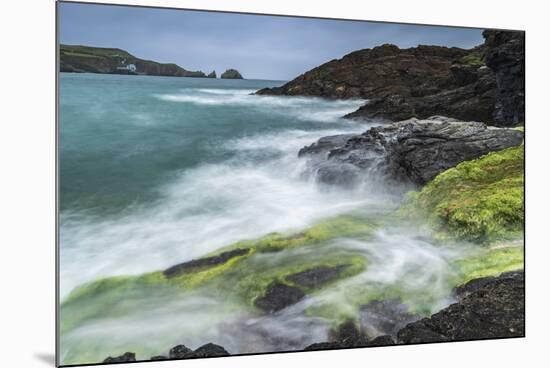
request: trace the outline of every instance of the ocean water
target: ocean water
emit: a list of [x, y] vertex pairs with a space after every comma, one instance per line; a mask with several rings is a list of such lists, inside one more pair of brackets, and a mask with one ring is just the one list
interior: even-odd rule
[[[260, 88], [281, 85], [283, 81], [230, 80], [82, 74], [61, 74], [60, 91], [61, 154], [60, 161], [60, 291], [62, 302], [74, 288], [84, 283], [115, 275], [135, 275], [159, 270], [199, 257], [240, 240], [255, 239], [270, 233], [299, 230], [336, 215], [394, 208], [402, 198], [380, 182], [350, 190], [323, 187], [306, 175], [306, 160], [297, 156], [299, 149], [326, 135], [363, 132], [373, 125], [340, 118], [366, 102], [359, 100], [328, 100], [317, 98], [258, 96], [250, 94]], [[324, 243], [254, 256], [245, 265], [256, 271], [300, 261], [342, 255], [364, 257], [368, 262], [367, 270], [330, 286], [273, 316], [254, 313], [242, 301], [219, 295], [219, 290], [192, 291], [185, 295], [158, 290], [147, 296], [130, 290], [112, 311], [105, 311], [102, 297], [84, 302], [62, 315], [61, 360], [64, 364], [97, 363], [109, 356], [135, 350], [138, 360], [165, 353], [170, 347], [183, 343], [194, 349], [207, 342], [219, 343], [232, 353], [250, 353], [301, 349], [312, 343], [326, 341], [330, 325], [329, 321], [309, 314], [311, 307], [350, 311], [357, 296], [367, 293], [402, 288], [426, 305], [426, 294], [434, 298], [428, 307], [434, 312], [450, 303], [450, 280], [455, 272], [448, 264], [466, 253], [465, 246], [452, 250], [431, 244], [419, 229], [405, 231], [392, 226], [378, 229], [371, 239], [334, 239]]]
[[197, 257], [238, 240], [253, 238], [275, 231], [284, 231], [309, 225], [320, 219], [364, 206], [370, 199], [362, 193], [327, 191], [303, 177], [304, 160], [296, 158], [299, 149], [326, 135], [365, 131], [368, 125], [341, 119], [343, 115], [354, 110], [365, 102], [358, 100], [333, 101], [316, 98], [255, 96], [250, 94], [260, 88], [281, 85], [282, 81], [206, 79], [62, 73], [60, 80], [60, 107], [61, 143], [60, 172], [61, 244], [60, 261], [62, 298], [77, 285], [106, 276], [141, 273], [160, 269]]

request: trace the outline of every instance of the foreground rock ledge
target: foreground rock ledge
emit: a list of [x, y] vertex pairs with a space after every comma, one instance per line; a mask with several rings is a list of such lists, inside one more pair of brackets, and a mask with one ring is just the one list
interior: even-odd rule
[[437, 342], [518, 337], [525, 337], [524, 275], [523, 271], [506, 272], [498, 277], [488, 277], [473, 280], [466, 284], [454, 290], [458, 301], [430, 317], [410, 323], [393, 336], [389, 335], [379, 336], [373, 339], [368, 339], [365, 333], [349, 322], [342, 325], [335, 335], [333, 341], [313, 344], [304, 349], [311, 350], [333, 349], [353, 347], [382, 346], [386, 345]]
[[463, 122], [440, 116], [434, 116], [422, 121], [415, 118], [387, 125], [372, 128], [362, 134], [353, 136], [335, 136], [322, 138], [317, 142], [300, 150], [299, 156], [309, 158], [308, 167], [309, 173], [316, 176], [318, 181], [329, 184], [354, 185], [368, 177], [376, 180], [418, 185], [424, 185], [442, 172], [464, 161], [475, 159], [485, 154], [521, 144], [523, 140], [523, 132], [513, 129], [489, 127], [479, 122]]
[[[524, 304], [525, 286], [523, 270], [503, 273], [499, 276], [475, 279], [455, 289], [454, 292], [457, 302], [429, 317], [409, 323], [397, 332], [369, 338], [366, 331], [359, 329], [351, 319], [329, 334], [330, 341], [317, 343], [307, 346], [303, 350], [320, 350], [356, 347], [383, 346], [401, 344], [454, 341], [498, 338], [525, 337], [525, 308]], [[194, 351], [183, 345], [174, 346], [169, 352], [168, 357], [161, 355], [152, 357], [151, 360], [180, 359], [222, 356], [231, 355], [223, 347], [209, 342]], [[399, 307], [404, 306], [397, 300], [372, 302], [363, 307], [371, 311], [383, 313], [389, 309], [391, 316], [385, 319], [384, 324], [393, 321], [396, 327], [406, 320], [413, 317]], [[103, 363], [119, 363], [136, 361], [135, 354], [128, 352], [120, 356], [106, 358]], [[391, 327], [382, 330], [390, 331], [395, 330]]]

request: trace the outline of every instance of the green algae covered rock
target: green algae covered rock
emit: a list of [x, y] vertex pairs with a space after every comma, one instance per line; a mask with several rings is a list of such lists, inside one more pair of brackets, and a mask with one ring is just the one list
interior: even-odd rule
[[497, 152], [490, 153], [478, 159], [464, 162], [440, 174], [419, 192], [410, 194], [410, 201], [405, 207], [403, 211], [408, 214], [427, 218], [442, 238], [448, 237], [478, 243], [491, 243], [522, 237], [524, 222], [524, 146], [520, 145]]

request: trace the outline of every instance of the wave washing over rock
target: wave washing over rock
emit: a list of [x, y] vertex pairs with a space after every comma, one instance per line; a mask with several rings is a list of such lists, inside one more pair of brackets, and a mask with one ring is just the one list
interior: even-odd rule
[[[165, 177], [164, 183], [151, 182], [152, 196], [115, 209], [82, 208], [82, 200], [66, 202], [61, 218], [61, 263], [62, 281], [61, 346], [63, 364], [195, 358], [264, 352], [306, 350], [524, 336], [523, 219], [523, 130], [491, 127], [489, 123], [507, 126], [520, 124], [521, 100], [510, 110], [498, 105], [519, 88], [517, 63], [522, 57], [510, 57], [521, 50], [519, 38], [488, 31], [486, 44], [472, 50], [425, 46], [403, 50], [390, 45], [359, 51], [321, 66], [278, 88], [274, 82], [205, 80], [181, 85], [162, 80], [136, 85], [134, 105], [148, 107], [110, 121], [109, 129], [122, 129], [145, 142], [130, 160], [111, 148], [119, 170], [137, 162], [148, 178]], [[380, 105], [387, 114], [361, 115], [360, 119], [342, 119], [351, 112], [366, 110]], [[435, 114], [416, 108], [421, 104], [443, 98], [451, 102], [446, 110], [433, 103]], [[107, 99], [84, 120], [116, 111]], [[130, 192], [133, 182], [121, 174], [122, 185], [111, 183], [109, 195], [118, 187]], [[160, 146], [149, 140], [155, 134], [168, 133]], [[147, 150], [147, 144], [156, 148], [154, 158]], [[102, 192], [94, 187], [94, 204]], [[388, 124], [398, 116], [411, 119]], [[417, 71], [404, 76], [400, 68]], [[170, 170], [153, 172], [159, 166]]]

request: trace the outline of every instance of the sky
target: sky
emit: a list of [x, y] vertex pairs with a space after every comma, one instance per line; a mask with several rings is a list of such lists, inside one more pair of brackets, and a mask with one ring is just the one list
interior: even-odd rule
[[[59, 3], [60, 42], [65, 44], [120, 48], [125, 50], [137, 57], [165, 63], [175, 63], [188, 70], [216, 71], [218, 75], [230, 67], [239, 70], [244, 77], [250, 79], [289, 80], [323, 63], [359, 49], [369, 48], [386, 43], [391, 43], [403, 48], [416, 46], [420, 44], [451, 46], [469, 48], [482, 43], [481, 29], [475, 29], [334, 20], [180, 10], [87, 4]], [[367, 13], [360, 15], [368, 17]]]

